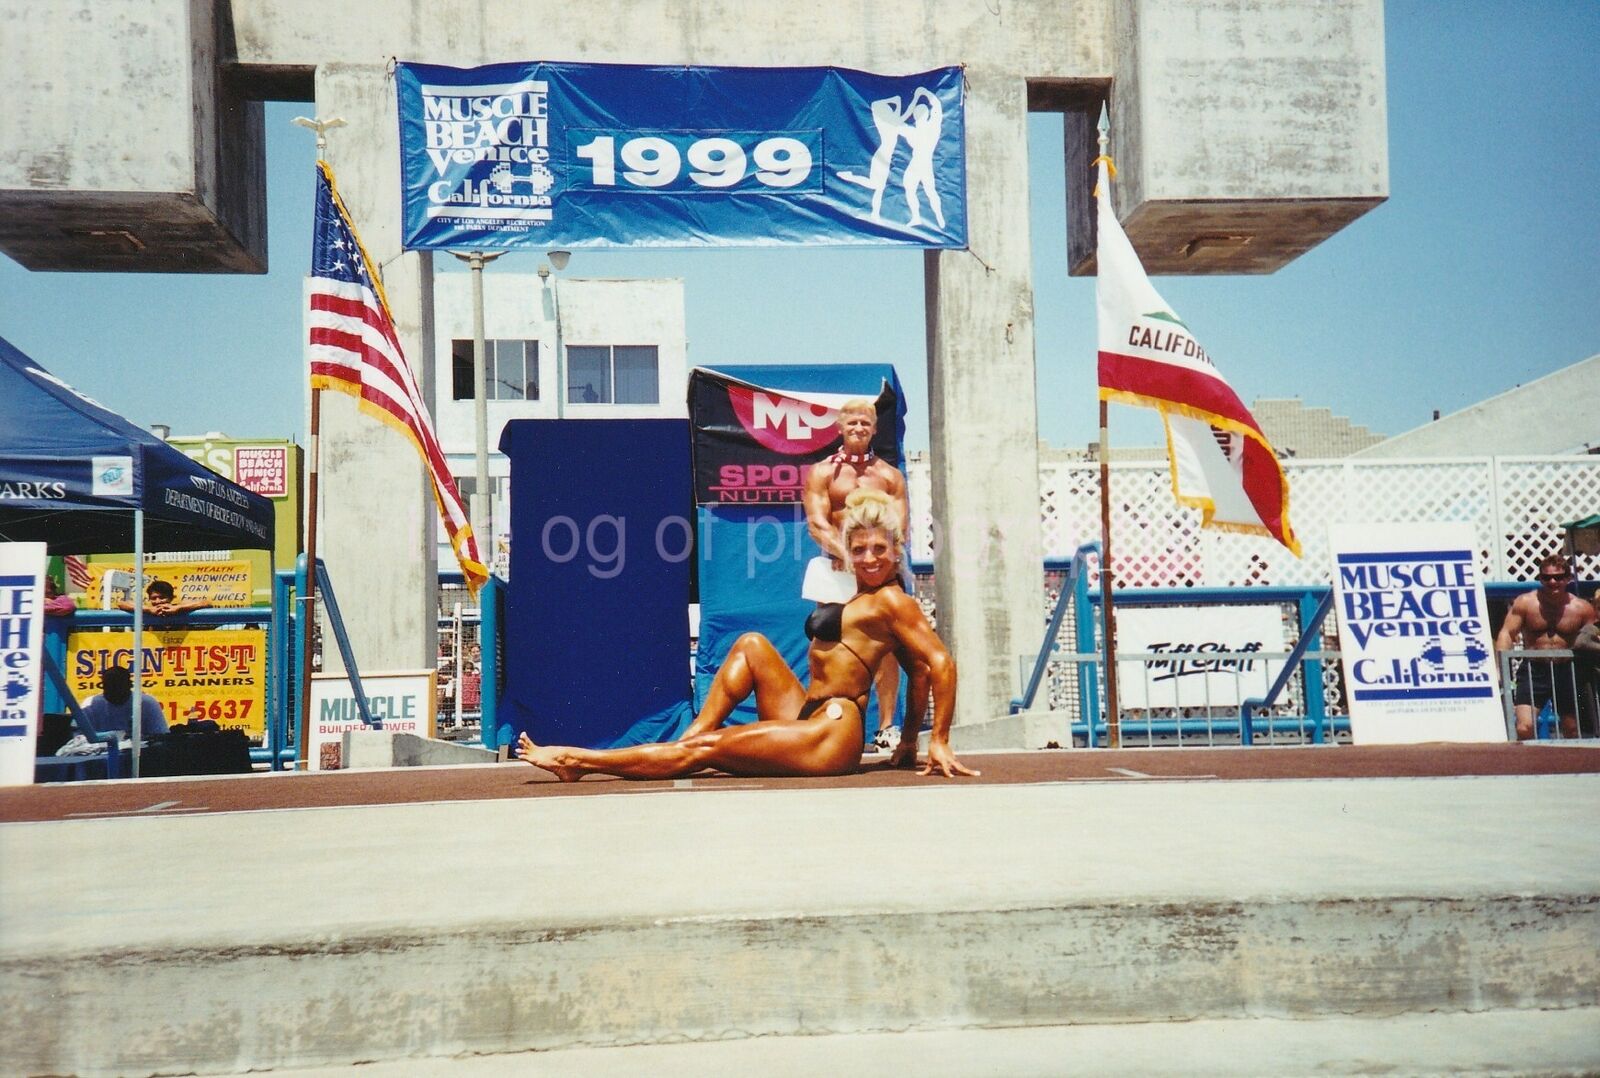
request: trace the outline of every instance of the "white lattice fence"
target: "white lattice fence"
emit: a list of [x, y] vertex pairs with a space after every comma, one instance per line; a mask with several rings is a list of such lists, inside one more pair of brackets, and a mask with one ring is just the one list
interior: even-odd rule
[[[1199, 529], [1199, 513], [1177, 505], [1171, 496], [1166, 463], [1117, 463], [1110, 469], [1113, 496], [1112, 543], [1120, 585], [1130, 587], [1294, 585], [1329, 583], [1328, 525], [1337, 522], [1467, 522], [1478, 537], [1480, 571], [1490, 580], [1528, 580], [1541, 556], [1559, 548], [1562, 523], [1600, 510], [1600, 458], [1570, 456], [1417, 460], [1286, 461], [1291, 489], [1291, 518], [1305, 554], [1298, 560], [1270, 539]], [[1081, 543], [1099, 539], [1099, 467], [1091, 462], [1064, 462], [1041, 466], [1041, 527], [1045, 556], [1068, 557]], [[931, 559], [930, 485], [926, 461], [916, 461], [909, 475], [915, 515], [913, 557]], [[1579, 575], [1593, 575], [1596, 558], [1580, 559]]]
[[[1521, 580], [1534, 576], [1539, 558], [1559, 548], [1563, 533], [1559, 525], [1600, 511], [1600, 458], [1581, 458], [1589, 467], [1573, 467], [1571, 458], [1497, 458], [1496, 463], [1496, 486], [1500, 493], [1500, 529], [1503, 557], [1502, 579]], [[1600, 559], [1590, 556], [1579, 558], [1579, 575], [1591, 578], [1600, 568]]]

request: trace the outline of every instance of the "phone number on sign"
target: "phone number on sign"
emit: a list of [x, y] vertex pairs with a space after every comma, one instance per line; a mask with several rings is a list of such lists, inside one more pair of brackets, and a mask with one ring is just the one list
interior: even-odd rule
[[186, 701], [163, 701], [163, 708], [167, 712], [169, 723], [209, 720], [223, 724], [248, 722], [252, 714], [255, 701], [249, 698], [212, 698]]
[[814, 193], [820, 190], [821, 131], [811, 130], [776, 132], [688, 131], [609, 132], [592, 129], [569, 129], [569, 190], [693, 193]]

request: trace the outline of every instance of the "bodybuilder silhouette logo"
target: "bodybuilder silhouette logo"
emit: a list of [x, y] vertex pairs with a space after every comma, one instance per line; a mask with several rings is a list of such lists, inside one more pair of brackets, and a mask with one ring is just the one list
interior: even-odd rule
[[871, 116], [879, 141], [865, 175], [849, 170], [841, 170], [836, 173], [839, 178], [866, 188], [872, 192], [870, 219], [881, 222], [884, 193], [889, 183], [900, 139], [904, 139], [909, 149], [909, 155], [902, 169], [900, 179], [908, 210], [907, 224], [915, 228], [924, 224], [922, 212], [924, 199], [939, 229], [945, 229], [945, 220], [935, 182], [934, 153], [941, 136], [944, 117], [943, 106], [934, 93], [924, 87], [917, 89], [908, 105], [903, 107], [899, 95], [871, 103]]

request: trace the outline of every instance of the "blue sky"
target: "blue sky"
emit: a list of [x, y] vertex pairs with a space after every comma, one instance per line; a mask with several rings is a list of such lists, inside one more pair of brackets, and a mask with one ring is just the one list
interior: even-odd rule
[[[1386, 9], [1390, 200], [1278, 273], [1264, 277], [1156, 278], [1156, 283], [1244, 399], [1296, 396], [1391, 435], [1600, 352], [1600, 7], [1593, 0], [1390, 0]], [[307, 104], [267, 106], [270, 273], [256, 276], [129, 275], [30, 273], [0, 254], [0, 334], [74, 385], [142, 424], [169, 423], [176, 432], [303, 438], [300, 282], [309, 262], [314, 149], [311, 134], [289, 123]], [[921, 255], [915, 251], [784, 250], [575, 253], [568, 276], [668, 276], [685, 278], [690, 363], [887, 361], [895, 363], [910, 398], [909, 447], [927, 448]], [[1054, 445], [1081, 445], [1095, 438], [1093, 280], [1067, 277], [1059, 117], [1032, 117], [1030, 160], [1040, 435]], [[1119, 407], [1112, 418], [1116, 443], [1152, 442], [1156, 428], [1142, 413]], [[517, 254], [488, 272], [534, 271], [538, 256]]]

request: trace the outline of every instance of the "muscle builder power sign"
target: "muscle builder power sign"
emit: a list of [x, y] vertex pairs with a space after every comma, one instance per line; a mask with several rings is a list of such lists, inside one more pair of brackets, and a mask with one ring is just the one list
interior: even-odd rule
[[[689, 403], [694, 435], [693, 451], [697, 505], [799, 503], [809, 465], [839, 449], [838, 409], [855, 395], [792, 391], [757, 385], [698, 367], [690, 377]], [[873, 451], [893, 465], [901, 466], [895, 438], [897, 401], [892, 389], [885, 383], [875, 400], [879, 420]]]

